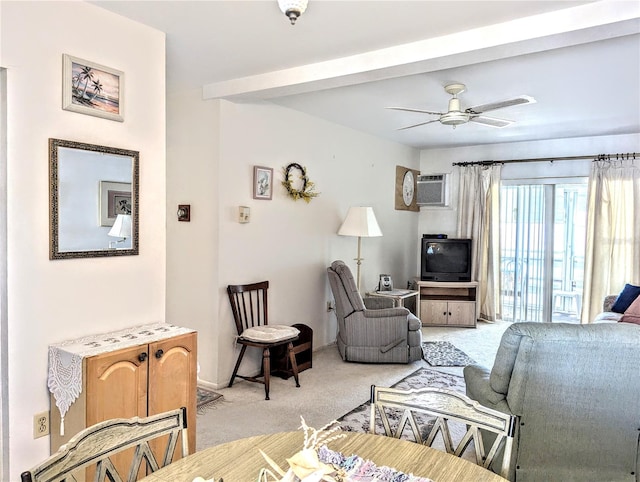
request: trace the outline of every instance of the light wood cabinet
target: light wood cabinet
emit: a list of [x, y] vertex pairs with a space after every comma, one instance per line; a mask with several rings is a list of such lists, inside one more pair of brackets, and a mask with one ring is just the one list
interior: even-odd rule
[[193, 453], [196, 449], [197, 334], [193, 332], [177, 335], [112, 351], [107, 351], [82, 358], [82, 391], [64, 416], [64, 436], [60, 432], [61, 415], [51, 394], [51, 432], [50, 443], [52, 453], [79, 431], [96, 423], [113, 418], [129, 418], [135, 416], [146, 416], [185, 406], [187, 410], [189, 452]]
[[417, 281], [420, 293], [420, 318], [423, 326], [453, 326], [476, 327], [476, 321], [478, 317], [477, 282], [443, 282]]

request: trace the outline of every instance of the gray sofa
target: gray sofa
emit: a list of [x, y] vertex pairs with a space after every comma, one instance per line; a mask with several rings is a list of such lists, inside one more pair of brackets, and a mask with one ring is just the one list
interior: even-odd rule
[[[378, 309], [370, 309], [366, 306], [357, 288], [351, 272], [343, 261], [337, 260], [327, 269], [329, 280], [335, 301], [335, 311], [338, 323], [337, 344], [342, 359], [346, 361], [380, 363], [407, 363], [422, 359], [422, 345], [421, 322], [405, 308], [393, 307]], [[371, 306], [375, 304], [387, 303], [391, 300], [369, 298], [367, 305]]]
[[625, 323], [604, 323], [587, 325], [539, 323], [515, 323], [504, 332], [492, 370], [475, 364], [464, 368], [467, 395], [484, 405], [519, 417], [510, 475], [512, 481], [639, 481], [640, 387], [640, 325]]

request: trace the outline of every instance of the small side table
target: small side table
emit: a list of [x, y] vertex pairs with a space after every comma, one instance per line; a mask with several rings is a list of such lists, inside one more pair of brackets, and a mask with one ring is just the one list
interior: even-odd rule
[[[298, 338], [293, 344], [297, 367], [299, 373], [312, 367], [313, 331], [309, 326], [302, 324], [293, 324], [292, 326], [299, 329], [300, 333]], [[287, 379], [293, 376], [293, 372], [288, 354], [283, 346], [271, 349], [271, 374], [284, 379]]]
[[404, 307], [404, 300], [415, 297], [415, 316], [420, 318], [420, 307], [419, 296], [420, 292], [417, 290], [392, 290], [390, 291], [376, 291], [365, 293], [369, 296], [376, 296], [380, 297], [389, 298], [394, 301], [394, 306], [399, 307]]

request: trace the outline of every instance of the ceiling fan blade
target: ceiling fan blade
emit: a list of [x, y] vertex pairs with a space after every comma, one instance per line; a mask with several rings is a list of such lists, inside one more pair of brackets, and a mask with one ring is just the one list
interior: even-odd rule
[[442, 115], [445, 113], [430, 111], [410, 108], [394, 107], [386, 107], [386, 109], [397, 110], [411, 112], [422, 113], [436, 115]]
[[439, 122], [439, 118], [434, 120], [424, 122], [399, 128], [396, 130], [403, 130], [412, 128], [428, 124], [436, 122]]
[[469, 121], [493, 127], [500, 128], [506, 127], [514, 123], [514, 121], [496, 118], [484, 116], [476, 115], [478, 116], [471, 116]]
[[490, 111], [512, 106], [534, 103], [537, 101], [532, 97], [527, 95], [523, 95], [511, 99], [495, 102], [479, 105], [467, 108], [464, 112], [470, 113], [479, 114]]

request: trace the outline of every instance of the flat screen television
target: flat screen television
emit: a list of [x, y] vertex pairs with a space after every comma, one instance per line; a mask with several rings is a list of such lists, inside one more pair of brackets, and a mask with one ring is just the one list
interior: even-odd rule
[[421, 245], [421, 281], [459, 282], [471, 281], [471, 263], [472, 239], [440, 239], [423, 237]]

